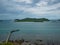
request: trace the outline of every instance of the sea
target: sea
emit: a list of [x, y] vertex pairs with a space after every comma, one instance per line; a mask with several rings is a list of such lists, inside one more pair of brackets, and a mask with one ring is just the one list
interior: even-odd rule
[[0, 41], [5, 41], [6, 40], [8, 36], [10, 31], [15, 30], [17, 30], [18, 28], [19, 31], [12, 33], [10, 37], [10, 40], [18, 40], [22, 39], [29, 40], [35, 40], [39, 39], [44, 40], [56, 40], [60, 41], [60, 21], [55, 21], [57, 22], [52, 21], [44, 22], [21, 22], [7, 21], [1, 21], [0, 24]]

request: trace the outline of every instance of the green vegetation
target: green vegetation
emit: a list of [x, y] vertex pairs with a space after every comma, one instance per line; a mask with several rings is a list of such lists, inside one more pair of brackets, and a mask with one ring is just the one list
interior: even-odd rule
[[48, 19], [44, 18], [25, 18], [23, 19], [15, 19], [15, 22], [38, 22], [49, 21]]
[[22, 39], [21, 40], [17, 40], [13, 41], [14, 40], [8, 40], [10, 41], [6, 43], [4, 42], [0, 43], [0, 45], [20, 45], [24, 44], [29, 45], [60, 45], [60, 41], [47, 40], [45, 43], [44, 40], [38, 39], [34, 41], [33, 40], [33, 44], [31, 41]]
[[10, 40], [6, 43], [5, 41], [0, 43], [0, 45], [22, 45], [20, 44], [24, 43], [25, 40], [23, 39], [19, 40], [14, 40], [16, 41]]
[[13, 43], [9, 42], [7, 43], [0, 43], [0, 45], [13, 45]]

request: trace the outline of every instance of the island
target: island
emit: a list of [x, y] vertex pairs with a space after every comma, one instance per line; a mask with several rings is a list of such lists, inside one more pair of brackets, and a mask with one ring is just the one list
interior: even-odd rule
[[49, 19], [43, 18], [26, 18], [22, 19], [16, 19], [13, 21], [18, 22], [39, 22], [50, 21]]
[[60, 19], [57, 20], [60, 21]]

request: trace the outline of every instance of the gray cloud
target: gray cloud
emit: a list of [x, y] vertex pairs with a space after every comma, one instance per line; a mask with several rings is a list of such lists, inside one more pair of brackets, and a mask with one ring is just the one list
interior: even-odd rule
[[[47, 16], [49, 18], [50, 15], [50, 19], [52, 17], [54, 18], [53, 15], [55, 15], [56, 16], [54, 13], [54, 12], [57, 12], [56, 14], [57, 14], [57, 17], [59, 17], [60, 7], [59, 7], [60, 0], [34, 0], [31, 3], [28, 3], [28, 2], [27, 3], [26, 2], [19, 2], [17, 1], [17, 2], [13, 0], [0, 0], [0, 19], [14, 19], [14, 18], [19, 18], [20, 17], [20, 18], [23, 18], [23, 17], [40, 17], [41, 14], [41, 17], [46, 17], [46, 16], [44, 16], [45, 14], [48, 14], [48, 16]], [[39, 5], [41, 5], [39, 2], [39, 1], [44, 1], [44, 2], [46, 1], [46, 2], [49, 2], [47, 3], [47, 6], [45, 6], [41, 8], [41, 7], [38, 7], [36, 4], [39, 3]], [[51, 16], [50, 14], [52, 14]], [[54, 6], [54, 5], [56, 5]], [[56, 6], [56, 8], [55, 7]], [[1, 17], [3, 17], [1, 18]], [[44, 14], [44, 15], [43, 14]], [[38, 15], [39, 15], [39, 16]]]

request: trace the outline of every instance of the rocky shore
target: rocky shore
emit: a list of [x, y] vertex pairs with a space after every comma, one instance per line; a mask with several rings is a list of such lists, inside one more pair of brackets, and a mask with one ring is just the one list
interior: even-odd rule
[[5, 41], [1, 42], [0, 45], [60, 45], [60, 42], [56, 41], [57, 42], [51, 41], [44, 42], [43, 40], [37, 40], [33, 42], [32, 41], [28, 41], [23, 39], [20, 40], [18, 40], [12, 41], [14, 40], [9, 40], [8, 43], [5, 43]]

